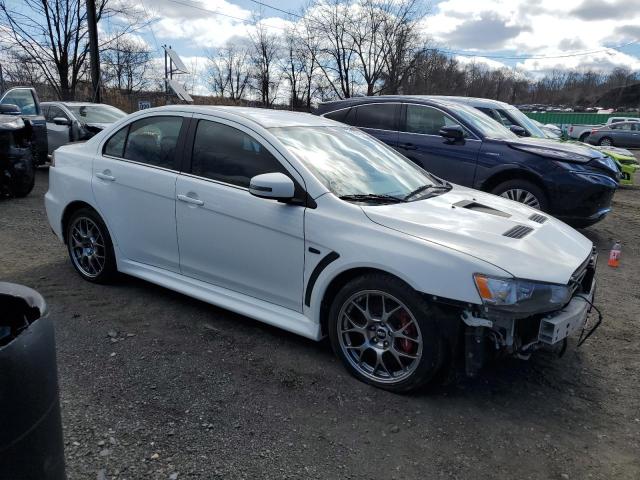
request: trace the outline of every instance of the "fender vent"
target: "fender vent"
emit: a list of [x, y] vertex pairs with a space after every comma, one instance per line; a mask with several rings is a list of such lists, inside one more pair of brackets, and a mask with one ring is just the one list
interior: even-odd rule
[[534, 213], [529, 218], [529, 220], [542, 224], [548, 219], [546, 216], [540, 214]]
[[534, 229], [527, 226], [522, 225], [518, 225], [514, 227], [503, 233], [503, 236], [516, 239], [520, 239], [524, 237], [530, 233]]

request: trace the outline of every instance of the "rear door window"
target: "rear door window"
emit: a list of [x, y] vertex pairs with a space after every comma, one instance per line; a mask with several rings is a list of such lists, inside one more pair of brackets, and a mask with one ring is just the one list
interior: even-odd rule
[[183, 120], [182, 117], [166, 116], [154, 116], [135, 121], [130, 125], [123, 156], [126, 159], [153, 166], [169, 169], [176, 169], [175, 158], [177, 143]]
[[362, 128], [369, 128], [373, 129], [394, 131], [398, 129], [397, 121], [399, 108], [399, 104], [384, 103], [380, 104], [376, 104], [362, 105], [351, 109], [356, 110], [355, 123], [344, 122]]

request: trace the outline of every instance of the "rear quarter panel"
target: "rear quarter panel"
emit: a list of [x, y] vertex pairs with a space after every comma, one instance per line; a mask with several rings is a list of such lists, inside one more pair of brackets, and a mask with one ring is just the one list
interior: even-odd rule
[[49, 168], [49, 188], [45, 196], [45, 207], [50, 225], [57, 237], [62, 241], [63, 237], [62, 217], [67, 206], [75, 201], [85, 202], [97, 210], [92, 191], [91, 184], [93, 152], [88, 144], [73, 144], [58, 148], [55, 153], [55, 165]]

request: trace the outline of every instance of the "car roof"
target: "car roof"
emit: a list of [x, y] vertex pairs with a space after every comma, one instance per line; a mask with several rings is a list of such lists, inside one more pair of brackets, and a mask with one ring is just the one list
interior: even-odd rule
[[52, 105], [77, 106], [102, 105], [111, 106], [107, 104], [100, 104], [92, 102], [67, 101], [47, 101], [45, 102], [41, 102], [41, 105]]
[[196, 105], [174, 105], [143, 110], [146, 112], [154, 111], [159, 113], [173, 111], [207, 114], [225, 114], [225, 116], [235, 116], [244, 120], [248, 120], [265, 128], [300, 126], [344, 126], [344, 125], [328, 119], [307, 113], [282, 110], [274, 110], [262, 108], [230, 106]]
[[459, 97], [434, 96], [424, 95], [382, 95], [378, 96], [370, 96], [352, 97], [347, 99], [328, 101], [320, 104], [322, 112], [334, 109], [345, 108], [349, 106], [354, 106], [369, 103], [396, 102], [415, 102], [430, 105], [448, 107], [457, 107], [461, 102], [452, 100]]
[[462, 103], [478, 108], [514, 108], [513, 106], [505, 102], [500, 101], [496, 100], [483, 98], [473, 97], [451, 96], [427, 96], [427, 98], [435, 98], [444, 99], [458, 103]]

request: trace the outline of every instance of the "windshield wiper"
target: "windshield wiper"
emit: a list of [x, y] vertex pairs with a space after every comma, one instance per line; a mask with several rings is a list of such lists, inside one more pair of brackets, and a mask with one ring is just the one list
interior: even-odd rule
[[419, 187], [411, 192], [408, 193], [404, 198], [405, 201], [408, 201], [408, 199], [416, 196], [424, 192], [431, 191], [431, 192], [436, 191], [448, 191], [452, 189], [451, 184], [445, 183], [439, 185], [435, 184], [427, 184]]
[[346, 195], [343, 195], [338, 198], [349, 201], [367, 201], [383, 203], [403, 203], [407, 201], [405, 198], [397, 197], [391, 195], [383, 194], [350, 194]]

